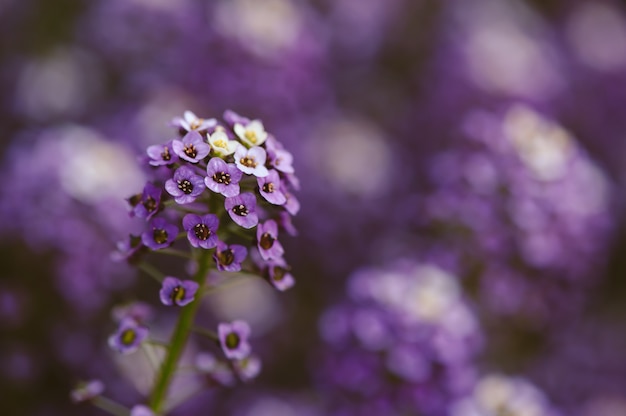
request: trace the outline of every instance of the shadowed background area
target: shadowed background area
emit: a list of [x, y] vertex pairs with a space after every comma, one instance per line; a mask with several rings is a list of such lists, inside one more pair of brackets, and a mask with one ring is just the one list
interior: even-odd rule
[[[3, 414], [35, 416], [105, 414], [87, 404], [72, 404], [68, 393], [80, 380], [101, 379], [109, 396], [129, 406], [143, 402], [152, 376], [139, 359], [118, 356], [107, 347], [107, 337], [116, 330], [110, 314], [113, 307], [137, 299], [153, 305], [159, 324], [150, 329], [165, 338], [176, 316], [159, 303], [157, 284], [130, 266], [110, 261], [117, 242], [139, 229], [125, 199], [141, 191], [148, 176], [139, 163], [147, 146], [175, 138], [176, 132], [168, 122], [188, 109], [201, 117], [220, 117], [226, 108], [262, 122], [292, 153], [301, 188], [296, 194], [302, 207], [294, 222], [298, 236], [280, 236], [297, 285], [283, 294], [256, 280], [209, 299], [203, 306], [208, 326], [220, 320], [247, 319], [253, 329], [253, 343], [263, 362], [262, 374], [252, 383], [231, 389], [218, 387], [194, 398], [172, 414], [297, 415], [388, 415], [455, 416], [535, 415], [626, 416], [626, 259], [625, 197], [626, 186], [626, 8], [621, 1], [511, 0], [266, 0], [91, 0], [0, 0], [0, 166], [4, 179], [0, 192], [0, 381]], [[183, 275], [169, 259], [159, 259], [158, 267]], [[200, 340], [189, 348], [197, 351], [205, 346]]]

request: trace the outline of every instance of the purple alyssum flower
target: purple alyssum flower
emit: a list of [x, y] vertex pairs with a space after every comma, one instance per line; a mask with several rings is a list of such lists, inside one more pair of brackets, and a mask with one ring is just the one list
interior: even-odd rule
[[203, 178], [195, 173], [192, 169], [186, 166], [181, 166], [175, 172], [172, 179], [166, 180], [165, 187], [168, 193], [172, 195], [178, 204], [185, 204], [193, 202], [205, 189], [205, 184]]
[[182, 159], [192, 163], [197, 163], [206, 157], [209, 153], [211, 148], [208, 144], [204, 142], [199, 132], [191, 130], [180, 140], [174, 140], [172, 144], [173, 151]]
[[180, 117], [176, 117], [171, 121], [171, 125], [180, 129], [185, 132], [188, 132], [193, 130], [200, 132], [206, 131], [216, 126], [217, 124], [217, 120], [213, 118], [207, 119], [203, 119], [196, 116], [193, 112], [189, 111], [185, 111], [182, 118]]
[[284, 254], [284, 250], [280, 242], [277, 240], [278, 236], [278, 224], [273, 220], [269, 220], [264, 223], [259, 225], [257, 228], [257, 245], [262, 258], [268, 260], [280, 258]]
[[191, 280], [182, 280], [169, 276], [163, 280], [161, 289], [159, 293], [161, 302], [165, 305], [170, 306], [176, 305], [179, 306], [184, 306], [192, 302], [199, 287], [198, 283]]
[[257, 178], [260, 193], [266, 200], [272, 204], [277, 205], [282, 205], [286, 203], [286, 197], [282, 190], [282, 187], [279, 175], [277, 171], [272, 169], [267, 176]]
[[160, 209], [162, 190], [150, 182], [147, 182], [143, 190], [142, 194], [137, 195], [138, 198], [130, 198], [129, 201], [133, 207], [132, 213], [139, 218], [144, 218], [149, 221]]
[[241, 264], [247, 256], [247, 249], [243, 246], [235, 244], [229, 245], [222, 241], [218, 241], [216, 251], [213, 257], [216, 263], [218, 270], [234, 272], [241, 270]]
[[239, 320], [237, 320], [230, 323], [220, 323], [218, 326], [218, 335], [221, 347], [226, 357], [232, 360], [241, 360], [247, 357], [251, 351], [251, 347], [248, 342], [248, 338], [250, 333], [250, 328], [247, 322]]
[[225, 161], [218, 157], [213, 157], [209, 162], [207, 166], [207, 175], [204, 179], [207, 188], [214, 192], [221, 194], [226, 197], [232, 197], [238, 195], [240, 192], [239, 182], [243, 175], [242, 171], [238, 169], [236, 165], [231, 163], [228, 165]]
[[217, 230], [219, 225], [219, 220], [217, 216], [213, 214], [207, 214], [202, 216], [195, 214], [188, 214], [182, 219], [183, 227], [187, 232], [188, 240], [193, 247], [198, 247], [206, 249], [210, 249], [216, 246], [218, 242]]
[[128, 318], [121, 321], [117, 331], [109, 337], [108, 342], [110, 347], [119, 352], [125, 354], [131, 353], [137, 350], [148, 334], [148, 328], [140, 325], [134, 319]]
[[280, 291], [284, 291], [294, 286], [295, 280], [288, 265], [283, 258], [278, 258], [270, 260], [266, 264], [267, 268], [266, 270], [267, 278], [274, 287]]
[[243, 193], [233, 197], [227, 197], [225, 200], [225, 208], [233, 221], [242, 227], [248, 229], [252, 228], [257, 225], [259, 220], [256, 210], [256, 199], [253, 193]]
[[177, 162], [179, 159], [178, 155], [175, 153], [172, 147], [172, 140], [164, 144], [153, 145], [148, 147], [146, 152], [150, 159], [149, 164], [153, 166], [159, 166], [170, 165]]
[[172, 244], [178, 233], [178, 227], [169, 223], [164, 218], [154, 218], [150, 223], [150, 228], [142, 234], [141, 238], [144, 245], [153, 250], [165, 248]]
[[148, 407], [144, 405], [136, 405], [131, 409], [130, 416], [155, 416], [154, 412]]
[[250, 174], [259, 177], [264, 177], [270, 173], [265, 166], [267, 156], [266, 151], [261, 147], [255, 146], [248, 149], [240, 144], [234, 154], [235, 162], [238, 169], [247, 174]]
[[300, 208], [300, 204], [299, 202], [293, 194], [289, 192], [285, 192], [286, 201], [284, 205], [283, 206], [287, 211], [290, 215], [295, 215], [299, 212]]
[[270, 136], [266, 142], [267, 157], [269, 161], [270, 166], [274, 167], [275, 169], [284, 173], [292, 174], [294, 173], [294, 169], [292, 165], [293, 161], [293, 155], [289, 152], [283, 149], [278, 143], [274, 137]]
[[237, 123], [244, 125], [247, 125], [251, 121], [249, 118], [242, 116], [235, 112], [231, 110], [226, 110], [223, 114], [223, 119], [232, 127]]
[[70, 396], [73, 403], [78, 403], [87, 401], [92, 399], [100, 395], [104, 390], [104, 384], [99, 380], [91, 380], [87, 382], [79, 384], [75, 389], [71, 391]]

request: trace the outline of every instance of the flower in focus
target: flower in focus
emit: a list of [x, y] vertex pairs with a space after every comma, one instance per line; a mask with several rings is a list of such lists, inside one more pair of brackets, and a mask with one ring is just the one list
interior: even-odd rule
[[259, 146], [263, 144], [266, 140], [268, 136], [261, 121], [257, 120], [253, 120], [245, 126], [239, 123], [234, 123], [233, 129], [235, 133], [243, 143], [245, 143], [249, 147]]
[[218, 241], [216, 250], [213, 257], [216, 263], [218, 270], [234, 272], [241, 270], [241, 263], [246, 259], [247, 251], [244, 246], [235, 244], [229, 245], [221, 241]]
[[150, 223], [150, 229], [144, 232], [141, 237], [143, 244], [153, 250], [165, 248], [172, 244], [178, 233], [178, 228], [174, 225], [168, 223], [164, 218], [154, 218]]
[[175, 172], [172, 179], [167, 180], [165, 184], [165, 188], [169, 194], [173, 196], [178, 204], [187, 204], [192, 202], [205, 190], [205, 183], [203, 178], [195, 173], [192, 169], [186, 166], [181, 166]]
[[259, 187], [259, 192], [266, 200], [272, 204], [277, 205], [282, 205], [286, 203], [286, 197], [281, 188], [281, 184], [278, 172], [275, 170], [270, 170], [268, 175], [264, 177], [257, 178], [257, 182]]
[[202, 137], [197, 131], [189, 131], [182, 139], [173, 141], [172, 146], [173, 150], [180, 158], [192, 163], [197, 163], [206, 157], [209, 153], [211, 149], [209, 145], [203, 141]]
[[172, 144], [172, 140], [170, 142], [163, 144], [149, 146], [147, 149], [147, 154], [150, 158], [149, 164], [153, 166], [157, 166], [170, 165], [176, 163], [179, 159], [177, 154], [173, 152]]
[[133, 208], [132, 212], [135, 216], [149, 220], [159, 211], [160, 207], [162, 190], [150, 182], [147, 182], [141, 195], [137, 195], [138, 199], [131, 198], [129, 200]]
[[189, 242], [194, 247], [198, 247], [206, 249], [210, 249], [216, 246], [218, 241], [217, 231], [219, 224], [219, 220], [217, 216], [213, 214], [208, 214], [201, 216], [194, 214], [188, 214], [182, 219], [183, 227], [187, 232]]
[[189, 111], [185, 111], [182, 118], [180, 117], [175, 117], [171, 122], [172, 126], [178, 127], [184, 132], [196, 131], [199, 132], [204, 132], [216, 126], [217, 122], [214, 118], [206, 119], [198, 118], [193, 112]]
[[227, 197], [225, 200], [225, 208], [233, 221], [242, 227], [247, 229], [252, 228], [258, 224], [259, 219], [256, 210], [256, 199], [253, 193], [244, 193], [233, 197]]
[[214, 156], [209, 162], [207, 166], [207, 175], [204, 179], [206, 186], [213, 192], [221, 194], [226, 197], [230, 197], [238, 195], [240, 191], [239, 181], [241, 180], [243, 173], [234, 164], [230, 163], [228, 164], [221, 159]]
[[259, 177], [264, 177], [270, 173], [265, 166], [267, 156], [266, 152], [262, 147], [256, 146], [249, 149], [240, 145], [234, 153], [234, 157], [237, 168], [246, 174], [250, 174]]
[[222, 128], [218, 129], [212, 134], [208, 136], [208, 140], [214, 154], [220, 157], [224, 157], [233, 154], [236, 150], [239, 144], [236, 140], [230, 140], [224, 130]]
[[284, 253], [284, 249], [278, 240], [278, 228], [277, 223], [273, 220], [269, 220], [264, 223], [259, 225], [257, 228], [257, 240], [258, 248], [262, 258], [266, 260], [281, 258]]

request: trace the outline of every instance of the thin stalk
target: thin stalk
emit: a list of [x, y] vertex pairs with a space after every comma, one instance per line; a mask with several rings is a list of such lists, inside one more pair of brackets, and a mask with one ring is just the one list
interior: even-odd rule
[[153, 266], [147, 263], [141, 262], [142, 263], [138, 263], [137, 267], [144, 272], [156, 280], [156, 281], [160, 283], [164, 280], [164, 275], [157, 269]]
[[[174, 374], [176, 370], [178, 362], [186, 345], [193, 322], [198, 309], [201, 303], [201, 297], [196, 295], [196, 299], [188, 305], [182, 308], [178, 321], [172, 335], [169, 343], [170, 347], [163, 361], [152, 391], [150, 402], [151, 409], [158, 415], [162, 414], [168, 390]], [[200, 286], [199, 290], [201, 291], [210, 266], [211, 252], [207, 250], [202, 250], [198, 260], [198, 269], [193, 278]]]
[[102, 396], [98, 396], [92, 399], [92, 404], [97, 407], [115, 416], [129, 416], [130, 410], [124, 406], [112, 400]]

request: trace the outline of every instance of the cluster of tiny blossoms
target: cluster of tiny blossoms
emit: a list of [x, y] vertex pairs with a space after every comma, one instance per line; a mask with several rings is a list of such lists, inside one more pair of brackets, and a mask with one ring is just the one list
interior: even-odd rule
[[[293, 157], [264, 127], [261, 121], [248, 119], [228, 110], [224, 114], [224, 124], [212, 119], [201, 119], [188, 111], [170, 122], [178, 131], [178, 137], [165, 143], [148, 147], [146, 162], [153, 179], [145, 184], [142, 192], [129, 198], [132, 216], [145, 220], [145, 231], [120, 243], [113, 258], [134, 264], [160, 282], [159, 298], [162, 304], [171, 307], [183, 307], [155, 379], [149, 406], [139, 405], [130, 410], [131, 416], [163, 414], [167, 390], [190, 331], [195, 331], [216, 341], [224, 357], [220, 359], [210, 352], [201, 352], [197, 357], [195, 370], [205, 375], [209, 385], [233, 386], [237, 380], [246, 381], [253, 379], [260, 372], [261, 362], [253, 353], [248, 339], [251, 331], [247, 321], [219, 322], [216, 332], [193, 326], [193, 318], [203, 295], [214, 291], [217, 286], [206, 283], [208, 272], [223, 273], [222, 287], [241, 274], [261, 276], [280, 292], [295, 284], [278, 238], [280, 233], [296, 234], [290, 218], [299, 211], [299, 203], [289, 190], [299, 187], [292, 164]], [[122, 354], [133, 353], [143, 345], [152, 342], [146, 322], [149, 314], [144, 305], [136, 304], [117, 314], [118, 330], [108, 338], [110, 347]], [[163, 275], [146, 260], [150, 253], [172, 255], [190, 260], [193, 278]], [[95, 394], [74, 394], [102, 405], [101, 385], [96, 383], [99, 391]]]

